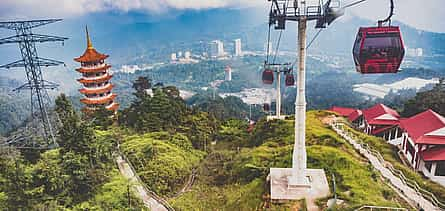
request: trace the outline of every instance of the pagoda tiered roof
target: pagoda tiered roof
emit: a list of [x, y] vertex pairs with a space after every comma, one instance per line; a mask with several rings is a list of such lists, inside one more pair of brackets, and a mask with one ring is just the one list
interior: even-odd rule
[[118, 110], [119, 106], [120, 108], [120, 104], [115, 102], [111, 105], [112, 106], [105, 108], [107, 109], [111, 111], [111, 110], [115, 111]]
[[83, 55], [79, 57], [74, 59], [75, 61], [80, 62], [95, 62], [103, 60], [109, 57], [109, 55], [103, 54], [100, 53], [95, 50], [92, 44], [90, 37], [89, 38], [88, 28], [86, 28], [87, 44], [87, 48], [83, 54]]
[[101, 77], [97, 77], [92, 79], [93, 78], [83, 78], [76, 80], [79, 82], [83, 84], [94, 83], [100, 83], [108, 81], [114, 76], [112, 75], [108, 73], [109, 74], [106, 74]]
[[112, 90], [114, 86], [113, 84], [107, 84], [106, 86], [99, 88], [85, 88], [79, 89], [79, 92], [83, 94], [98, 94], [105, 93]]
[[75, 70], [81, 73], [90, 73], [101, 72], [110, 68], [111, 68], [111, 65], [107, 64], [103, 64], [105, 65], [99, 67], [93, 68], [83, 68], [85, 67], [78, 68]]
[[102, 54], [98, 52], [92, 47], [91, 48], [87, 48], [83, 54], [83, 55], [79, 57], [74, 59], [75, 61], [80, 62], [95, 62], [103, 60], [109, 57], [109, 55], [103, 54]]
[[83, 103], [92, 105], [95, 104], [102, 104], [107, 103], [111, 101], [115, 101], [113, 100], [118, 96], [115, 94], [110, 94], [112, 95], [108, 97], [98, 98], [100, 99], [88, 98], [84, 98], [80, 100]]

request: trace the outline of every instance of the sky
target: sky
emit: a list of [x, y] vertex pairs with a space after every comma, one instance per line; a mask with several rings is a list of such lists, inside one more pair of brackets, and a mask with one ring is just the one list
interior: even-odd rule
[[[177, 11], [188, 9], [194, 9], [199, 10], [217, 8], [236, 8], [249, 7], [268, 8], [269, 2], [266, 0], [1, 0], [0, 7], [0, 21], [8, 20], [38, 18], [73, 18], [91, 13], [113, 11], [125, 13], [131, 11], [144, 12], [151, 15], [161, 15], [173, 9]], [[397, 20], [419, 29], [437, 32], [445, 32], [445, 14], [443, 11], [444, 0], [394, 0], [396, 5], [394, 20]], [[372, 20], [376, 20], [385, 17], [389, 9], [389, 0], [367, 0], [366, 2], [347, 10], [347, 13]], [[350, 3], [356, 0], [340, 0], [344, 4]]]

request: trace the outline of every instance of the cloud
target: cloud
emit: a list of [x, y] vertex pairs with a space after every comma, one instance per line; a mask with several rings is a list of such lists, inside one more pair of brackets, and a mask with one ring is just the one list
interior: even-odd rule
[[0, 9], [0, 17], [9, 19], [20, 18], [33, 18], [45, 16], [46, 17], [50, 16], [67, 17], [83, 15], [89, 13], [114, 10], [123, 12], [134, 11], [143, 11], [151, 13], [162, 13], [171, 9], [183, 10], [184, 9], [206, 9], [228, 7], [246, 7], [261, 4], [259, 3], [266, 4], [266, 1], [256, 0], [37, 0], [1, 0]]
[[[51, 17], [63, 18], [74, 17], [90, 13], [108, 11], [118, 11], [122, 12], [137, 11], [145, 12], [151, 14], [161, 14], [170, 10], [199, 9], [221, 8], [224, 7], [235, 8], [255, 6], [259, 6], [266, 10], [270, 3], [266, 0], [0, 0], [0, 18], [4, 20], [27, 18], [53, 18]], [[445, 32], [445, 14], [443, 11], [444, 0], [394, 0], [396, 5], [394, 20], [398, 20], [414, 27], [426, 30], [440, 32]], [[389, 0], [369, 0], [346, 11], [357, 16], [373, 20], [377, 20], [386, 16], [389, 8]], [[341, 0], [342, 3], [349, 3], [357, 0]], [[306, 0], [309, 2], [313, 1], [318, 3], [318, 0]]]
[[[395, 6], [393, 20], [397, 20], [420, 29], [429, 30], [427, 31], [445, 32], [445, 14], [443, 11], [443, 6], [445, 2], [441, 0], [394, 0]], [[352, 8], [348, 11], [355, 15], [377, 21], [379, 19], [385, 18], [388, 14], [389, 10], [389, 0], [369, 0], [361, 4]]]

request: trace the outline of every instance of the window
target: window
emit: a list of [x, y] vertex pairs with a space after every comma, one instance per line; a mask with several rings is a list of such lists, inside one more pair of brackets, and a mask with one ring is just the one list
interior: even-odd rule
[[354, 54], [359, 54], [361, 41], [362, 37], [362, 33], [360, 33], [362, 32], [358, 33], [356, 40], [354, 44], [353, 51]]
[[428, 171], [429, 172], [431, 173], [432, 163], [431, 161], [425, 161], [425, 167]]
[[414, 156], [415, 152], [415, 149], [414, 148], [408, 140], [407, 140], [406, 144], [407, 146], [406, 147], [408, 151], [411, 155], [412, 156]]
[[437, 161], [435, 176], [445, 176], [445, 161], [439, 161], [438, 163]]

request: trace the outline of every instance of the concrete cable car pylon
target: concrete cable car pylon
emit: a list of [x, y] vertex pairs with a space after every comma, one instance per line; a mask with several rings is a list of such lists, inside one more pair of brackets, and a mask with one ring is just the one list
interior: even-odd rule
[[[305, 137], [306, 127], [305, 123], [306, 119], [306, 96], [305, 92], [306, 72], [306, 30], [308, 21], [316, 21], [316, 28], [321, 29], [325, 28], [329, 25], [337, 18], [343, 15], [345, 8], [355, 5], [357, 2], [341, 8], [339, 1], [328, 0], [324, 2], [320, 0], [314, 5], [308, 5], [306, 0], [267, 0], [272, 3], [269, 18], [269, 26], [274, 25], [276, 30], [285, 30], [286, 21], [294, 21], [298, 22], [298, 51], [297, 49], [298, 66], [297, 94], [295, 104], [295, 142], [293, 150], [292, 163], [292, 168], [271, 168], [269, 177], [271, 185], [271, 200], [290, 200], [306, 198], [308, 202], [308, 210], [318, 210], [315, 205], [311, 206], [311, 201], [329, 195], [329, 186], [323, 169], [307, 169], [307, 159], [305, 141]], [[359, 4], [364, 1], [358, 1]]]

